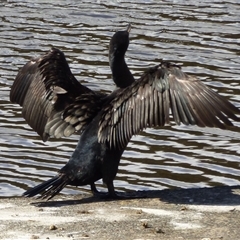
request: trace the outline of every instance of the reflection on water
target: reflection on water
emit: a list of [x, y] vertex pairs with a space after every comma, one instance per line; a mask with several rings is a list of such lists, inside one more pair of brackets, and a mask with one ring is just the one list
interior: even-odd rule
[[[239, 90], [240, 70], [240, 41], [239, 26], [240, 4], [238, 0], [218, 1], [211, 2], [202, 0], [198, 2], [192, 1], [139, 1], [139, 3], [122, 1], [110, 1], [106, 4], [102, 1], [75, 1], [71, 0], [63, 1], [26, 1], [0, 1], [0, 32], [1, 36], [0, 45], [0, 86], [1, 90], [0, 107], [0, 159], [1, 163], [0, 174], [0, 196], [15, 196], [19, 195], [28, 188], [54, 175], [58, 169], [66, 163], [77, 143], [78, 136], [74, 136], [68, 139], [54, 140], [44, 143], [40, 139], [30, 128], [21, 116], [20, 107], [9, 102], [9, 90], [19, 68], [32, 57], [37, 56], [48, 50], [52, 46], [59, 48], [64, 52], [76, 77], [89, 87], [93, 89], [109, 92], [114, 88], [108, 65], [108, 47], [109, 39], [116, 30], [124, 29], [128, 22], [132, 23], [131, 41], [127, 55], [127, 61], [135, 76], [139, 76], [144, 69], [157, 63], [159, 59], [163, 58], [183, 65], [184, 71], [196, 75], [207, 84], [231, 100], [240, 108], [240, 94]], [[115, 185], [118, 190], [135, 190], [158, 189], [178, 187], [185, 188], [214, 186], [222, 184], [229, 185], [240, 185], [240, 152], [239, 148], [240, 130], [236, 128], [224, 131], [216, 129], [178, 126], [173, 126], [162, 129], [148, 129], [141, 134], [133, 138], [123, 156]], [[86, 186], [78, 189], [70, 188], [65, 189], [63, 193], [74, 193], [90, 187]]]

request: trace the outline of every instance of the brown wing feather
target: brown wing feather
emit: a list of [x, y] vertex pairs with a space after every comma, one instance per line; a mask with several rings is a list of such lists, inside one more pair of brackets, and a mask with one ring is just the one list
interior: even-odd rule
[[99, 94], [93, 94], [87, 93], [89, 94], [83, 94], [78, 97], [61, 112], [56, 112], [46, 124], [45, 130], [50, 136], [54, 136], [56, 138], [67, 137], [71, 135], [75, 132], [81, 133], [85, 128], [93, 119], [101, 109], [101, 108], [104, 103], [104, 99], [105, 95]]
[[180, 68], [169, 63], [162, 63], [161, 65], [151, 69], [143, 74], [141, 78], [128, 87], [119, 91], [116, 97], [112, 100], [110, 104], [104, 108], [102, 118], [100, 122], [98, 136], [100, 142], [109, 142], [110, 146], [117, 147], [126, 146], [132, 135], [136, 134], [141, 130], [147, 127], [159, 126], [163, 126], [170, 123], [170, 112], [176, 124], [193, 125], [224, 128], [233, 125], [229, 118], [239, 122], [240, 120], [235, 114], [240, 114], [240, 110], [223, 97], [202, 83], [201, 81], [182, 72]]
[[[75, 126], [76, 122], [72, 121], [75, 116], [72, 112], [67, 119], [71, 118], [70, 123], [62, 121], [62, 115], [67, 115], [65, 110], [73, 108], [73, 103], [77, 101], [76, 99], [84, 95], [85, 100], [89, 96], [89, 102], [88, 107], [92, 103], [95, 98], [102, 98], [93, 91], [82, 85], [76, 80], [71, 71], [63, 53], [59, 50], [53, 47], [49, 52], [42, 56], [32, 60], [25, 64], [23, 68], [19, 72], [12, 86], [10, 94], [10, 100], [21, 105], [23, 116], [31, 127], [41, 136], [44, 141], [46, 141], [50, 135], [57, 137], [68, 135], [74, 132], [71, 126]], [[96, 108], [93, 107], [90, 112], [81, 111], [82, 114], [87, 114], [84, 122], [78, 120], [78, 129], [83, 129], [84, 125], [87, 121], [88, 118]], [[54, 120], [55, 122], [54, 126], [52, 126], [47, 122]], [[55, 127], [55, 130], [50, 130], [51, 127]], [[58, 128], [55, 126], [58, 122]], [[79, 113], [77, 118], [80, 118]], [[82, 107], [78, 105], [79, 108]]]

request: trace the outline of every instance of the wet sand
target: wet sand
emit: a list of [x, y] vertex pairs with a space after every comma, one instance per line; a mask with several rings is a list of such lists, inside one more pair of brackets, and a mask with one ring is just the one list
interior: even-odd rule
[[170, 239], [185, 239], [218, 240], [216, 239], [236, 240], [240, 238], [240, 187], [220, 187], [193, 189], [165, 190], [159, 191], [135, 192], [137, 198], [124, 200], [104, 200], [93, 197], [89, 194], [73, 195], [68, 196], [60, 195], [47, 202], [41, 200], [20, 198], [0, 198], [0, 239], [69, 239], [139, 239]]

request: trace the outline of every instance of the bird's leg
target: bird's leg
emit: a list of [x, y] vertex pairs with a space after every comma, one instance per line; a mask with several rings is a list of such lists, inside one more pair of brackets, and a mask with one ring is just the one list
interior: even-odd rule
[[98, 194], [99, 194], [99, 192], [96, 187], [95, 183], [91, 183], [90, 185], [91, 187], [91, 191], [93, 195]]
[[113, 182], [111, 182], [107, 184], [108, 192], [99, 192], [96, 187], [95, 183], [91, 183], [90, 186], [91, 186], [91, 190], [93, 194], [95, 197], [99, 197], [105, 199], [116, 199], [120, 197], [116, 194], [116, 193], [114, 189], [114, 187]]
[[101, 192], [97, 190], [95, 183], [91, 183], [90, 185], [91, 187], [91, 191], [94, 197], [104, 198], [102, 199], [107, 198], [108, 198], [108, 196], [109, 194], [105, 192]]
[[143, 195], [127, 195], [124, 193], [123, 193], [120, 195], [118, 195], [115, 191], [113, 181], [111, 181], [106, 184], [108, 189], [108, 192], [99, 192], [97, 189], [95, 184], [94, 183], [90, 184], [92, 193], [93, 193], [94, 197], [97, 197], [103, 199], [129, 199], [140, 198], [144, 198], [147, 196]]
[[141, 198], [145, 198], [146, 196], [147, 195], [142, 195], [134, 194], [126, 195], [126, 193], [121, 193], [123, 194], [119, 193], [122, 195], [119, 195], [115, 192], [113, 182], [112, 180], [111, 182], [107, 183], [108, 193], [108, 198], [113, 199], [130, 199]]
[[112, 199], [117, 199], [122, 198], [122, 197], [116, 194], [114, 187], [113, 181], [112, 181], [108, 183], [107, 182], [108, 193], [108, 197]]

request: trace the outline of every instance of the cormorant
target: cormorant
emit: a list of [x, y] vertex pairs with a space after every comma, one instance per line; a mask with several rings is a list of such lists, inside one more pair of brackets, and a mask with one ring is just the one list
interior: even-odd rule
[[71, 71], [63, 53], [54, 47], [47, 53], [26, 63], [17, 75], [10, 92], [10, 100], [21, 105], [23, 116], [29, 125], [42, 137], [43, 141], [47, 141], [49, 137], [67, 137], [74, 133], [80, 133], [80, 138], [76, 148], [66, 165], [51, 179], [26, 191], [23, 195], [29, 197], [39, 194], [42, 199], [51, 199], [67, 185], [82, 186], [90, 183], [92, 192], [98, 194], [94, 182], [102, 178], [107, 187], [109, 196], [113, 198], [117, 197], [114, 188], [113, 181], [116, 176], [121, 156], [132, 136], [147, 127], [163, 126], [170, 123], [170, 113], [176, 124], [181, 124], [223, 128], [234, 125], [229, 119], [236, 121], [240, 120], [235, 114], [240, 114], [240, 110], [223, 97], [194, 77], [184, 73], [179, 66], [168, 62], [161, 61], [155, 66], [146, 70], [139, 79], [135, 80], [126, 63], [124, 57], [129, 44], [129, 38], [130, 24], [126, 31], [119, 31], [114, 34], [110, 42], [109, 53], [109, 60], [113, 79], [117, 87], [111, 94], [107, 95], [93, 91], [76, 80]]

